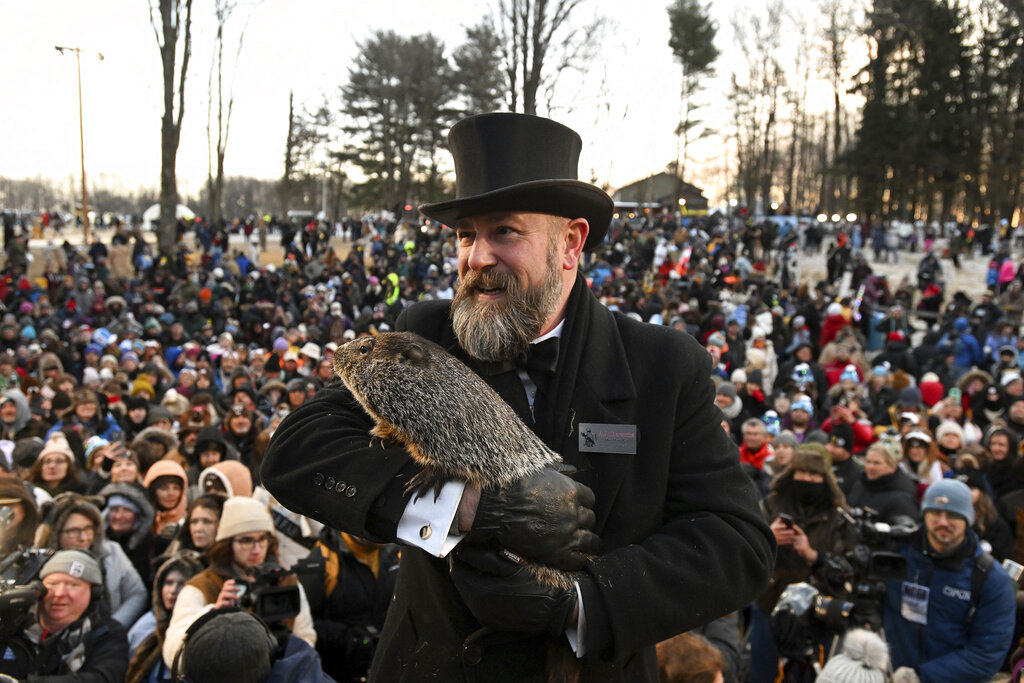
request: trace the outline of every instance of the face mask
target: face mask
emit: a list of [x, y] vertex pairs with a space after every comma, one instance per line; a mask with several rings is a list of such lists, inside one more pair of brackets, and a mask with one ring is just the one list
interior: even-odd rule
[[819, 483], [793, 480], [792, 487], [793, 496], [797, 503], [805, 507], [817, 507], [830, 504], [832, 501], [830, 491], [825, 483]]

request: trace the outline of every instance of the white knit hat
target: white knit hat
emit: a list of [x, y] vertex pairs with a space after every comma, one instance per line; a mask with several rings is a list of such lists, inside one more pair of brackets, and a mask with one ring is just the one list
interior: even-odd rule
[[225, 501], [215, 540], [219, 541], [243, 534], [257, 532], [266, 532], [273, 533], [275, 529], [272, 519], [265, 505], [251, 498], [235, 496]]
[[889, 665], [889, 654], [887, 645], [877, 634], [861, 629], [856, 629], [847, 633], [842, 653], [830, 659], [816, 679], [816, 683], [885, 683], [887, 670]]
[[72, 465], [75, 461], [75, 456], [67, 440], [66, 436], [63, 432], [57, 431], [50, 436], [37, 456], [37, 460], [42, 460], [46, 455], [53, 454], [59, 454], [65, 456]]

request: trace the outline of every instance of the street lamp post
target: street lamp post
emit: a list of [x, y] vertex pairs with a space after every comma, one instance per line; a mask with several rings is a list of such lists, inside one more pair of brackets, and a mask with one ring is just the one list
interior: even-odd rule
[[[88, 200], [84, 156], [84, 135], [80, 56], [83, 50], [77, 47], [69, 47], [55, 46], [55, 49], [63, 55], [66, 50], [74, 52], [76, 59], [78, 92], [79, 110], [80, 138], [81, 176], [81, 212], [83, 224], [83, 237], [85, 246], [89, 244], [89, 232], [90, 224], [88, 212]], [[105, 58], [101, 53], [95, 52], [101, 62]], [[84, 50], [89, 53], [92, 51]]]

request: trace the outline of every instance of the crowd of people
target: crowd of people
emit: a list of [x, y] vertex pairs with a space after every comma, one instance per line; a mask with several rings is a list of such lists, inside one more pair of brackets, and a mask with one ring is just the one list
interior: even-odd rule
[[[244, 671], [255, 678], [283, 668], [350, 682], [365, 678], [393, 591], [399, 548], [340, 532], [283, 507], [262, 485], [259, 471], [268, 443], [282, 419], [335, 380], [332, 355], [344, 342], [393, 330], [399, 314], [413, 301], [452, 298], [457, 286], [456, 235], [440, 223], [352, 222], [358, 237], [340, 254], [326, 227], [316, 222], [287, 231], [274, 263], [256, 248], [231, 249], [232, 226], [182, 225], [175, 258], [155, 258], [143, 232], [118, 226], [86, 247], [48, 248], [30, 273], [26, 235], [5, 234], [7, 258], [0, 282], [0, 513], [2, 574], [20, 587], [41, 580], [46, 596], [23, 614], [0, 614], [0, 671], [21, 680], [32, 674], [67, 674], [70, 680], [164, 681], [175, 671]], [[779, 634], [788, 588], [805, 583], [841, 600], [861, 568], [850, 561], [869, 523], [907, 530], [890, 548], [905, 559], [905, 579], [891, 580], [867, 603], [858, 596], [850, 626], [884, 626], [889, 652], [877, 669], [925, 681], [984, 680], [1011, 663], [1011, 645], [1020, 635], [1013, 586], [999, 563], [1024, 560], [1017, 538], [1024, 530], [1024, 395], [1021, 275], [1005, 243], [991, 249], [995, 279], [978, 299], [947, 291], [937, 277], [891, 284], [855, 249], [816, 283], [799, 276], [797, 235], [780, 234], [774, 225], [664, 215], [641, 225], [616, 217], [603, 244], [582, 264], [587, 283], [604, 306], [649, 324], [678, 328], [697, 338], [711, 356], [722, 428], [734, 439], [780, 549], [771, 582], [750, 609], [660, 646], [664, 667], [685, 681], [699, 668], [733, 681], [812, 680], [831, 652], [809, 646], [833, 642], [814, 628], [807, 640]], [[262, 654], [227, 661], [220, 655], [244, 639]], [[287, 595], [291, 611], [276, 613], [275, 595]], [[340, 495], [355, 496], [355, 487], [332, 481]], [[832, 248], [851, 250], [844, 235]]]

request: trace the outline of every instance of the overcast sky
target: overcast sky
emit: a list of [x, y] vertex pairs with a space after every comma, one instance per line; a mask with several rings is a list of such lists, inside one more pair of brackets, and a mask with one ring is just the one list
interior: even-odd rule
[[[0, 48], [0, 108], [0, 174], [8, 177], [45, 176], [76, 182], [79, 175], [78, 104], [74, 56], [55, 52], [54, 45], [76, 46], [102, 52], [105, 60], [82, 54], [87, 175], [93, 180], [131, 189], [158, 186], [162, 92], [160, 59], [145, 0], [0, 0], [0, 25], [5, 26]], [[484, 0], [266, 0], [252, 8], [240, 7], [232, 21], [236, 28], [249, 19], [242, 56], [236, 75], [235, 107], [226, 159], [226, 173], [276, 179], [281, 176], [289, 90], [294, 90], [296, 102], [312, 104], [344, 82], [357, 43], [376, 29], [392, 29], [405, 35], [430, 32], [440, 37], [450, 49], [462, 42], [464, 26], [476, 23], [491, 5]], [[678, 70], [667, 45], [666, 0], [591, 0], [590, 5], [609, 17], [611, 28], [582, 89], [568, 82], [559, 90], [558, 119], [579, 131], [585, 140], [579, 175], [588, 180], [593, 169], [599, 181], [618, 186], [662, 169], [675, 155], [674, 129], [678, 108]], [[206, 177], [206, 88], [212, 40], [211, 1], [195, 0], [194, 50], [186, 93], [186, 113], [178, 161], [179, 190], [195, 195]], [[728, 14], [740, 0], [713, 3], [723, 48], [728, 39]]]

